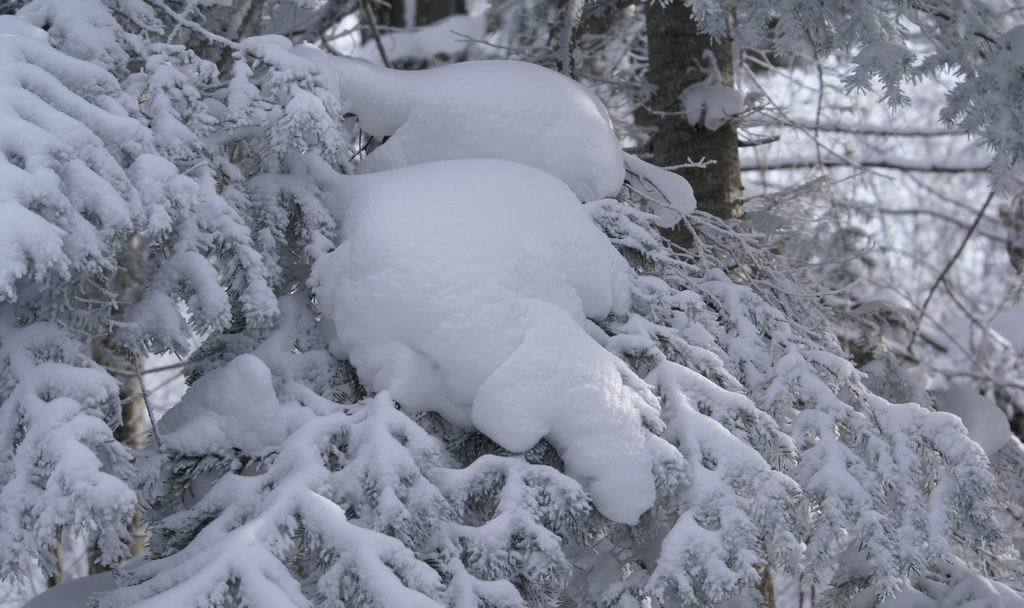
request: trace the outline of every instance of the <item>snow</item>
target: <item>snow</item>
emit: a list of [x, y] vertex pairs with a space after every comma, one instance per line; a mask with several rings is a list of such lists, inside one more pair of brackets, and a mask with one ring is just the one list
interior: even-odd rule
[[1007, 32], [1002, 36], [1002, 41], [1007, 51], [1006, 56], [1007, 62], [1013, 66], [1019, 68], [1024, 67], [1024, 25], [1018, 25]]
[[966, 427], [970, 438], [980, 445], [991, 459], [1009, 440], [1011, 433], [1007, 418], [998, 406], [990, 399], [978, 393], [973, 388], [962, 386], [954, 386], [936, 394], [935, 405], [937, 409], [958, 416]]
[[709, 62], [708, 75], [703, 81], [685, 88], [680, 95], [680, 105], [688, 123], [692, 126], [702, 126], [712, 131], [719, 129], [729, 121], [744, 111], [744, 98], [737, 90], [724, 84], [713, 53], [706, 49], [702, 57]]
[[[65, 0], [37, 0], [27, 3], [17, 12], [19, 16], [46, 30], [48, 39], [64, 53], [109, 68], [124, 66], [128, 60], [128, 54], [122, 46], [125, 32], [101, 0], [86, 0], [70, 3]], [[144, 22], [153, 18], [143, 13], [153, 10], [140, 3], [122, 1], [119, 6], [124, 16], [129, 18], [140, 17]]]
[[[382, 34], [381, 40], [388, 58], [391, 62], [414, 61], [421, 61], [440, 56], [454, 57], [466, 52], [472, 44], [472, 39], [478, 40], [483, 38], [486, 33], [486, 19], [484, 15], [451, 15], [428, 25], [412, 30], [395, 31]], [[376, 42], [371, 39], [357, 49], [353, 56], [379, 65], [383, 64]]]
[[519, 164], [494, 160], [462, 160], [419, 165], [399, 170], [344, 179], [336, 211], [344, 231], [344, 243], [317, 266], [322, 300], [336, 327], [335, 355], [350, 357], [370, 391], [389, 391], [406, 411], [436, 411], [456, 423], [479, 430], [510, 451], [523, 452], [545, 437], [558, 449], [571, 476], [585, 482], [599, 510], [612, 520], [633, 523], [654, 502], [653, 439], [643, 428], [642, 414], [654, 411], [653, 398], [626, 366], [587, 335], [588, 320], [625, 312], [629, 304], [629, 268], [564, 184], [544, 173]]
[[680, 102], [688, 123], [692, 126], [700, 125], [712, 131], [719, 129], [731, 119], [739, 115], [744, 110], [743, 96], [733, 88], [725, 85], [702, 82], [691, 86], [684, 90], [680, 98]]
[[573, 80], [540, 66], [518, 61], [481, 61], [453, 64], [426, 70], [408, 71], [385, 69], [353, 58], [329, 57], [311, 45], [295, 47], [294, 52], [317, 63], [346, 110], [357, 116], [360, 128], [369, 135], [390, 138], [372, 151], [357, 169], [364, 174], [433, 161], [466, 158], [493, 158], [519, 162], [545, 171], [565, 182], [581, 200], [592, 200], [613, 196], [621, 189], [625, 174], [624, 159], [604, 104]]
[[862, 315], [891, 315], [895, 317], [907, 319], [912, 318], [914, 309], [912, 303], [905, 297], [891, 288], [883, 288], [867, 294], [856, 303], [855, 314]]
[[[505, 596], [502, 606], [547, 600], [527, 585], [558, 587], [561, 569], [587, 571], [564, 558], [563, 549], [610, 553], [592, 571], [590, 595], [628, 575], [630, 591], [660, 604], [663, 591], [694, 605], [753, 591], [764, 556], [781, 570], [828, 571], [840, 544], [864, 546], [866, 577], [887, 586], [922, 565], [916, 546], [940, 556], [955, 542], [973, 543], [991, 536], [983, 518], [988, 479], [979, 447], [966, 441], [954, 417], [881, 402], [863, 391], [851, 362], [831, 351], [830, 331], [806, 340], [817, 310], [761, 300], [771, 287], [731, 282], [731, 265], [768, 258], [708, 241], [708, 254], [672, 263], [666, 246], [646, 258], [662, 277], [637, 278], [578, 201], [617, 194], [626, 173], [668, 226], [693, 209], [693, 193], [680, 177], [620, 153], [601, 103], [566, 78], [519, 62], [486, 62], [407, 74], [317, 55], [339, 96], [367, 132], [382, 138], [354, 175], [327, 179], [343, 241], [315, 262], [315, 303], [302, 288], [309, 267], [296, 255], [261, 263], [295, 234], [326, 252], [335, 226], [323, 221], [315, 237], [289, 219], [319, 205], [277, 206], [241, 184], [303, 178], [326, 154], [338, 114], [306, 79], [306, 60], [278, 47], [267, 82], [287, 81], [294, 90], [263, 98], [239, 51], [231, 85], [225, 110], [265, 104], [278, 121], [265, 130], [271, 146], [230, 145], [228, 155], [203, 149], [185, 172], [197, 176], [190, 203], [158, 188], [178, 167], [137, 161], [156, 197], [143, 200], [181, 217], [154, 213], [151, 235], [170, 235], [149, 249], [163, 262], [145, 277], [157, 290], [127, 319], [150, 318], [168, 341], [179, 334], [172, 296], [194, 294], [190, 323], [225, 330], [233, 313], [263, 310], [278, 323], [269, 335], [255, 322], [216, 336], [194, 361], [204, 374], [159, 424], [167, 449], [138, 470], [161, 464], [169, 476], [150, 516], [152, 553], [105, 605], [170, 606], [217, 603], [229, 587], [247, 606], [376, 605], [396, 606], [483, 605], [474, 595]], [[138, 502], [103, 475], [119, 474], [144, 491], [148, 476], [130, 474], [131, 454], [108, 433], [119, 398], [117, 382], [81, 356], [81, 368], [52, 360], [54, 348], [38, 348], [11, 356], [18, 392], [0, 408], [0, 476], [19, 475], [0, 492], [2, 545], [16, 551], [35, 538], [40, 562], [60, 529], [95, 527], [112, 562]], [[522, 457], [485, 454], [463, 468], [447, 452], [461, 433], [419, 413], [433, 410], [519, 454], [545, 438], [560, 452], [566, 474]], [[327, 379], [314, 389], [310, 377], [349, 374], [324, 354], [314, 319], [296, 318], [313, 303], [321, 305], [335, 356], [351, 359], [373, 400], [344, 404]], [[76, 164], [65, 169], [69, 197], [118, 237], [138, 232], [116, 205], [106, 207], [81, 189], [93, 178]], [[734, 114], [735, 100], [708, 81], [682, 101], [711, 130]], [[20, 261], [7, 282], [18, 282], [50, 252], [24, 252], [47, 242], [0, 228], [1, 251]], [[642, 527], [615, 530], [589, 517], [588, 490], [599, 510], [614, 522], [635, 524], [654, 503], [657, 482], [663, 500]], [[976, 577], [952, 596], [960, 605], [994, 587]], [[998, 446], [989, 421], [964, 421], [980, 441]], [[615, 352], [647, 371], [665, 407]], [[240, 273], [264, 286], [261, 299], [241, 292]], [[965, 418], [983, 411], [968, 398], [953, 398]], [[251, 246], [249, 227], [264, 230], [266, 247]], [[267, 456], [239, 470], [237, 452]], [[751, 243], [718, 226], [725, 243]], [[55, 302], [50, 285], [29, 285]], [[0, 352], [17, 342], [1, 331]], [[295, 290], [278, 308], [273, 295]]]
[[[903, 602], [884, 603], [885, 608], [933, 608], [947, 608], [977, 606], [989, 606], [995, 608], [1024, 608], [1024, 596], [1007, 585], [972, 572], [962, 561], [957, 560], [952, 563], [942, 563], [936, 564], [934, 576], [918, 581], [918, 586], [924, 590], [925, 594], [911, 593], [917, 603]], [[931, 599], [934, 603], [923, 603], [924, 595]]]
[[180, 452], [191, 454], [215, 453], [228, 448], [235, 448], [250, 454], [257, 454], [281, 444], [291, 432], [312, 415], [308, 410], [290, 404], [282, 405], [276, 397], [269, 368], [257, 356], [245, 354], [235, 358], [222, 368], [203, 376], [190, 387], [179, 404], [171, 408], [157, 424], [163, 446]]
[[108, 591], [114, 589], [114, 576], [110, 571], [98, 574], [77, 578], [62, 583], [43, 592], [25, 604], [23, 608], [85, 608], [89, 605], [88, 600], [94, 594]]
[[55, 266], [66, 275], [67, 271], [67, 262], [63, 255], [62, 246], [64, 231], [48, 222], [33, 212], [15, 203], [0, 203], [0, 217], [4, 218], [0, 225], [0, 300], [15, 300], [15, 282], [33, 270], [32, 274], [37, 278], [41, 278], [49, 268]]
[[1024, 353], [1024, 306], [1010, 306], [999, 312], [991, 322], [991, 328], [1004, 338], [1019, 352]]
[[111, 94], [118, 88], [114, 77], [95, 66], [63, 55], [47, 45], [45, 32], [16, 16], [1, 16], [0, 27], [0, 124], [4, 124], [1, 140], [4, 162], [0, 163], [0, 291], [0, 300], [15, 300], [15, 282], [27, 277], [40, 282], [49, 275], [67, 281], [78, 268], [103, 264], [108, 253], [108, 245], [131, 226], [133, 209], [126, 177], [111, 152], [119, 148], [128, 149], [108, 137], [117, 131], [119, 141], [139, 133], [140, 124], [95, 105], [90, 99]]
[[33, 25], [24, 19], [13, 15], [0, 15], [0, 36], [19, 36], [32, 37], [44, 41], [48, 41], [48, 34], [42, 29]]
[[625, 160], [628, 183], [633, 190], [641, 194], [651, 207], [650, 211], [657, 216], [656, 225], [665, 228], [674, 226], [685, 216], [696, 210], [696, 202], [691, 185], [681, 176], [646, 162], [632, 155], [625, 155]]

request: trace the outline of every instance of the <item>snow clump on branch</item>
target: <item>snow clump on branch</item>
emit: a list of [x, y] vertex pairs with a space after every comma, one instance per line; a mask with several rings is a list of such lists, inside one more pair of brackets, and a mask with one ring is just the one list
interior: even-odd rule
[[455, 423], [477, 429], [510, 451], [523, 453], [545, 437], [559, 450], [569, 474], [587, 485], [599, 510], [612, 520], [634, 524], [655, 500], [655, 468], [673, 460], [670, 446], [649, 431], [661, 431], [657, 399], [637, 376], [589, 335], [601, 335], [591, 320], [627, 312], [629, 304], [629, 268], [563, 183], [542, 172], [518, 164], [493, 160], [465, 160], [426, 164], [377, 174], [340, 179], [339, 222], [344, 228], [344, 243], [318, 264], [322, 301], [336, 328], [335, 356], [351, 359], [371, 391], [388, 390], [407, 410], [436, 411]]

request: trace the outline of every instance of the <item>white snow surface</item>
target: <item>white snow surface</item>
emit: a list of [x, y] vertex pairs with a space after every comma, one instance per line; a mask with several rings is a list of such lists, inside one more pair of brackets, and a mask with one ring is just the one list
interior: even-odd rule
[[596, 329], [591, 321], [627, 311], [630, 295], [628, 266], [564, 184], [549, 175], [520, 164], [494, 160], [461, 160], [425, 164], [376, 174], [342, 178], [336, 212], [344, 231], [344, 243], [317, 265], [324, 309], [336, 326], [335, 355], [348, 356], [371, 391], [389, 391], [406, 411], [437, 411], [455, 423], [478, 429], [508, 450], [522, 453], [545, 437], [558, 449], [568, 473], [586, 486], [600, 511], [614, 521], [633, 523], [654, 503], [655, 491], [652, 470], [661, 440], [644, 429], [644, 423], [657, 417], [656, 401], [639, 378], [587, 333]]
[[361, 130], [376, 137], [391, 136], [387, 141], [372, 151], [357, 169], [364, 174], [433, 161], [469, 158], [489, 158], [511, 160], [541, 169], [565, 182], [581, 200], [589, 201], [616, 195], [622, 186], [625, 175], [624, 160], [608, 114], [601, 101], [570, 78], [551, 70], [521, 61], [474, 61], [415, 71], [390, 70], [353, 58], [330, 57], [311, 45], [295, 46], [294, 53], [316, 62], [347, 111], [357, 116]]
[[990, 329], [994, 330], [1008, 341], [1011, 346], [1019, 352], [1024, 353], [1024, 306], [1009, 306], [996, 315], [992, 320]]
[[187, 390], [181, 402], [169, 410], [160, 420], [157, 426], [163, 446], [176, 451], [189, 454], [215, 453], [227, 448], [236, 448], [251, 454], [257, 454], [281, 444], [294, 429], [314, 415], [306, 409], [293, 404], [280, 404], [275, 393], [270, 370], [257, 356], [244, 354], [235, 358], [223, 367], [202, 377]]
[[1002, 41], [1007, 51], [1007, 59], [1010, 64], [1019, 68], [1024, 67], [1024, 25], [1019, 25], [1006, 32], [1002, 37]]
[[742, 113], [744, 106], [743, 96], [735, 89], [726, 85], [711, 83], [699, 83], [686, 88], [679, 99], [688, 123], [692, 126], [701, 125], [712, 131], [719, 129], [730, 120]]
[[936, 393], [935, 405], [937, 409], [958, 416], [966, 428], [971, 439], [978, 443], [991, 459], [1010, 439], [1011, 432], [1007, 418], [994, 401], [980, 394], [972, 388], [964, 386], [955, 386]]
[[625, 163], [627, 171], [627, 180], [631, 188], [642, 195], [647, 202], [651, 212], [658, 217], [654, 223], [660, 227], [673, 227], [685, 216], [696, 210], [696, 201], [691, 185], [681, 176], [651, 164], [633, 155], [625, 155]]
[[48, 35], [44, 30], [33, 25], [28, 21], [14, 15], [0, 15], [0, 36], [23, 36], [35, 38], [44, 41], [48, 41]]
[[714, 132], [744, 111], [744, 96], [732, 86], [724, 84], [715, 56], [710, 50], [705, 50], [702, 58], [708, 62], [707, 77], [702, 81], [685, 88], [680, 95], [680, 106], [690, 126], [700, 125]]
[[41, 593], [25, 604], [23, 608], [86, 608], [92, 595], [112, 590], [115, 585], [112, 571], [81, 577], [64, 582]]
[[[425, 60], [440, 56], [454, 57], [466, 52], [473, 39], [483, 39], [486, 33], [486, 15], [451, 15], [428, 25], [414, 29], [384, 33], [381, 38], [385, 53], [391, 62]], [[354, 51], [353, 56], [376, 64], [383, 65], [380, 52], [375, 41], [371, 39]]]

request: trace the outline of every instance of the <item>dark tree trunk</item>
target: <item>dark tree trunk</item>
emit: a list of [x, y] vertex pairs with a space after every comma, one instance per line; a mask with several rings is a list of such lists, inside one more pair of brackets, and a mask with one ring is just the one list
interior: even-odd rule
[[[451, 15], [466, 13], [465, 0], [390, 0], [388, 8], [381, 9], [378, 15], [381, 25], [393, 28], [410, 28], [429, 24]], [[405, 2], [416, 2], [416, 16], [415, 23], [405, 23]]]
[[426, 25], [434, 22], [451, 15], [466, 13], [465, 0], [417, 0], [416, 23], [417, 26]]
[[[697, 65], [707, 65], [702, 56], [707, 48], [713, 52], [725, 84], [733, 85], [732, 45], [727, 37], [713, 43], [709, 36], [702, 34], [684, 2], [678, 0], [662, 7], [656, 2], [645, 4], [650, 65], [647, 79], [658, 88], [650, 102], [650, 111], [638, 115], [638, 120], [652, 129], [649, 143], [650, 161], [659, 166], [679, 165], [689, 158], [698, 161], [703, 157], [716, 163], [704, 169], [682, 169], [678, 171], [692, 185], [699, 209], [723, 218], [738, 217], [741, 213], [741, 184], [738, 153], [738, 140], [735, 127], [726, 125], [714, 131], [699, 127], [691, 127], [680, 112], [679, 95], [687, 87], [704, 79], [706, 75]], [[686, 230], [671, 230], [669, 235], [672, 239]], [[687, 241], [688, 235], [680, 234], [678, 240]]]

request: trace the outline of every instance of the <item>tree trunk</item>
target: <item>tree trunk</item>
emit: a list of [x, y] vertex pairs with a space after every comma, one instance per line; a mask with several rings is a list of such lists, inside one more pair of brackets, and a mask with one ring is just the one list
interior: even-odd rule
[[[699, 209], [723, 218], [733, 218], [741, 215], [741, 186], [737, 133], [734, 126], [726, 125], [714, 131], [689, 125], [680, 112], [680, 94], [687, 87], [703, 80], [707, 74], [696, 67], [707, 63], [701, 58], [705, 50], [711, 49], [716, 59], [725, 85], [733, 85], [732, 45], [729, 37], [713, 42], [708, 35], [700, 33], [688, 7], [680, 0], [664, 5], [654, 2], [645, 5], [649, 56], [648, 80], [658, 87], [650, 102], [650, 111], [638, 113], [638, 122], [652, 128], [649, 144], [650, 161], [659, 166], [679, 165], [689, 158], [697, 161], [703, 158], [716, 162], [705, 169], [682, 169], [677, 171], [692, 185]], [[689, 236], [684, 229], [667, 231], [672, 240], [688, 241]]]
[[762, 608], [776, 608], [776, 602], [773, 579], [771, 570], [768, 565], [763, 565], [758, 567], [761, 578], [759, 586], [759, 590], [762, 596]]
[[416, 23], [415, 25], [420, 26], [429, 24], [451, 15], [466, 13], [465, 0], [417, 0]]
[[[119, 395], [122, 401], [121, 412], [121, 423], [114, 431], [114, 436], [119, 442], [136, 450], [144, 448], [146, 437], [146, 422], [147, 414], [138, 377], [134, 375], [119, 375], [120, 385]], [[116, 355], [114, 350], [104, 339], [93, 347], [94, 352], [93, 359], [100, 363], [119, 370], [133, 370], [135, 365], [142, 365], [142, 358], [136, 355], [130, 355], [123, 357]], [[134, 557], [141, 554], [145, 547], [146, 531], [138, 512], [136, 512], [130, 525], [132, 540], [129, 547], [130, 555]], [[94, 543], [88, 548], [89, 560], [89, 573], [93, 574], [108, 571], [109, 567], [99, 563], [99, 548]]]
[[63, 538], [62, 531], [58, 536], [58, 545], [50, 549], [55, 559], [55, 570], [47, 578], [47, 587], [51, 588], [57, 586], [63, 581], [64, 571], [64, 553], [61, 545]]
[[[391, 0], [386, 8], [379, 10], [378, 17], [381, 25], [391, 28], [409, 28], [427, 25], [448, 16], [456, 14], [462, 14], [466, 12], [465, 0]], [[406, 23], [406, 2], [416, 2], [415, 23]]]
[[[96, 337], [91, 346], [91, 355], [93, 360], [111, 370], [120, 383], [121, 417], [120, 423], [114, 431], [114, 436], [119, 442], [133, 450], [142, 450], [146, 441], [146, 420], [148, 416], [145, 403], [141, 398], [142, 393], [139, 374], [133, 373], [137, 366], [140, 370], [143, 363], [143, 356], [133, 353], [125, 353], [105, 335]], [[137, 296], [136, 291], [141, 283], [139, 241], [134, 236], [117, 260], [122, 270], [110, 285], [118, 295], [118, 299], [126, 302], [135, 301]], [[137, 511], [130, 526], [132, 540], [129, 548], [131, 556], [137, 556], [144, 550], [146, 533]], [[110, 570], [99, 562], [99, 549], [94, 543], [88, 548], [89, 570], [91, 574]], [[113, 311], [112, 318], [123, 322], [124, 307]]]

